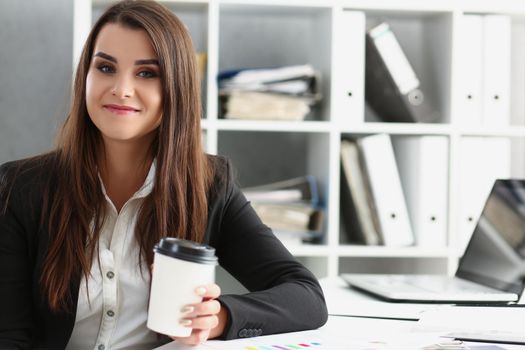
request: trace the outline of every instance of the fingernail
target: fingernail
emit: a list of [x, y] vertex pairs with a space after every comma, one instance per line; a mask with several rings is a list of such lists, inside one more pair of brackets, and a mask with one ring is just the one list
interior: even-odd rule
[[185, 306], [181, 309], [181, 313], [186, 314], [190, 313], [194, 311], [194, 307], [192, 306]]
[[192, 321], [187, 319], [181, 319], [180, 321], [180, 325], [185, 326], [190, 326], [192, 323]]
[[203, 287], [199, 287], [196, 289], [196, 293], [201, 296], [202, 296], [206, 293], [206, 289]]

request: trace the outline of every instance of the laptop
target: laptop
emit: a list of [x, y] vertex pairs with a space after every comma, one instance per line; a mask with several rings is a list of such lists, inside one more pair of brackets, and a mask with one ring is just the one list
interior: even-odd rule
[[464, 303], [517, 303], [524, 289], [525, 279], [525, 180], [505, 179], [507, 180], [496, 180], [486, 202], [464, 254], [460, 260], [455, 276], [419, 275], [341, 274], [342, 279], [352, 287], [390, 301], [411, 302]]

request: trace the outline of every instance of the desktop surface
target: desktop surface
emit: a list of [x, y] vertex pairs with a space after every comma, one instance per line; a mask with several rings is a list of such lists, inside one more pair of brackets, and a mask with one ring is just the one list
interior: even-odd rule
[[525, 346], [520, 345], [465, 342], [456, 341], [442, 336], [442, 332], [430, 332], [415, 330], [416, 321], [355, 317], [329, 316], [327, 324], [319, 329], [315, 330], [289, 333], [226, 341], [208, 341], [198, 346], [191, 346], [172, 342], [154, 350], [296, 350], [300, 349], [325, 350], [387, 350], [440, 349], [437, 345], [461, 344], [461, 347], [445, 347], [449, 349], [490, 350], [525, 350]]
[[[450, 331], [434, 328], [433, 320], [440, 319], [435, 317], [421, 322], [425, 313], [432, 312], [438, 316], [447, 312], [451, 305], [409, 304], [397, 303], [391, 303], [379, 300], [350, 288], [341, 278], [320, 280], [328, 306], [329, 316], [328, 322], [321, 328], [314, 330], [256, 337], [226, 341], [208, 341], [198, 346], [192, 346], [171, 342], [155, 350], [291, 350], [304, 349], [327, 350], [361, 350], [442, 349], [436, 344], [457, 344], [449, 337]], [[487, 350], [525, 350], [525, 345], [466, 342], [462, 342], [456, 349]]]

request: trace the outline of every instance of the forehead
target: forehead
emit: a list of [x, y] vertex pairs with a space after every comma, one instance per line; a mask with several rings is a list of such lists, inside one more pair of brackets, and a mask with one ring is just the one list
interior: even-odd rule
[[93, 54], [101, 51], [114, 57], [119, 61], [129, 59], [129, 60], [157, 58], [149, 37], [146, 31], [142, 29], [132, 29], [116, 23], [108, 23], [102, 27], [95, 42]]

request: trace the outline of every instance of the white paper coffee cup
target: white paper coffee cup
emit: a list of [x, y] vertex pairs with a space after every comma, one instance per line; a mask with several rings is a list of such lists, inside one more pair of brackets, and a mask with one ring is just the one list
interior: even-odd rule
[[185, 316], [180, 312], [184, 306], [201, 302], [203, 297], [198, 296], [195, 291], [197, 287], [215, 282], [215, 268], [217, 261], [215, 254], [215, 249], [209, 246], [186, 240], [182, 240], [168, 237], [161, 240], [154, 248], [154, 265], [152, 277], [147, 325], [149, 329], [162, 334], [173, 336], [185, 337], [191, 334], [192, 328], [180, 325], [180, 320]]

